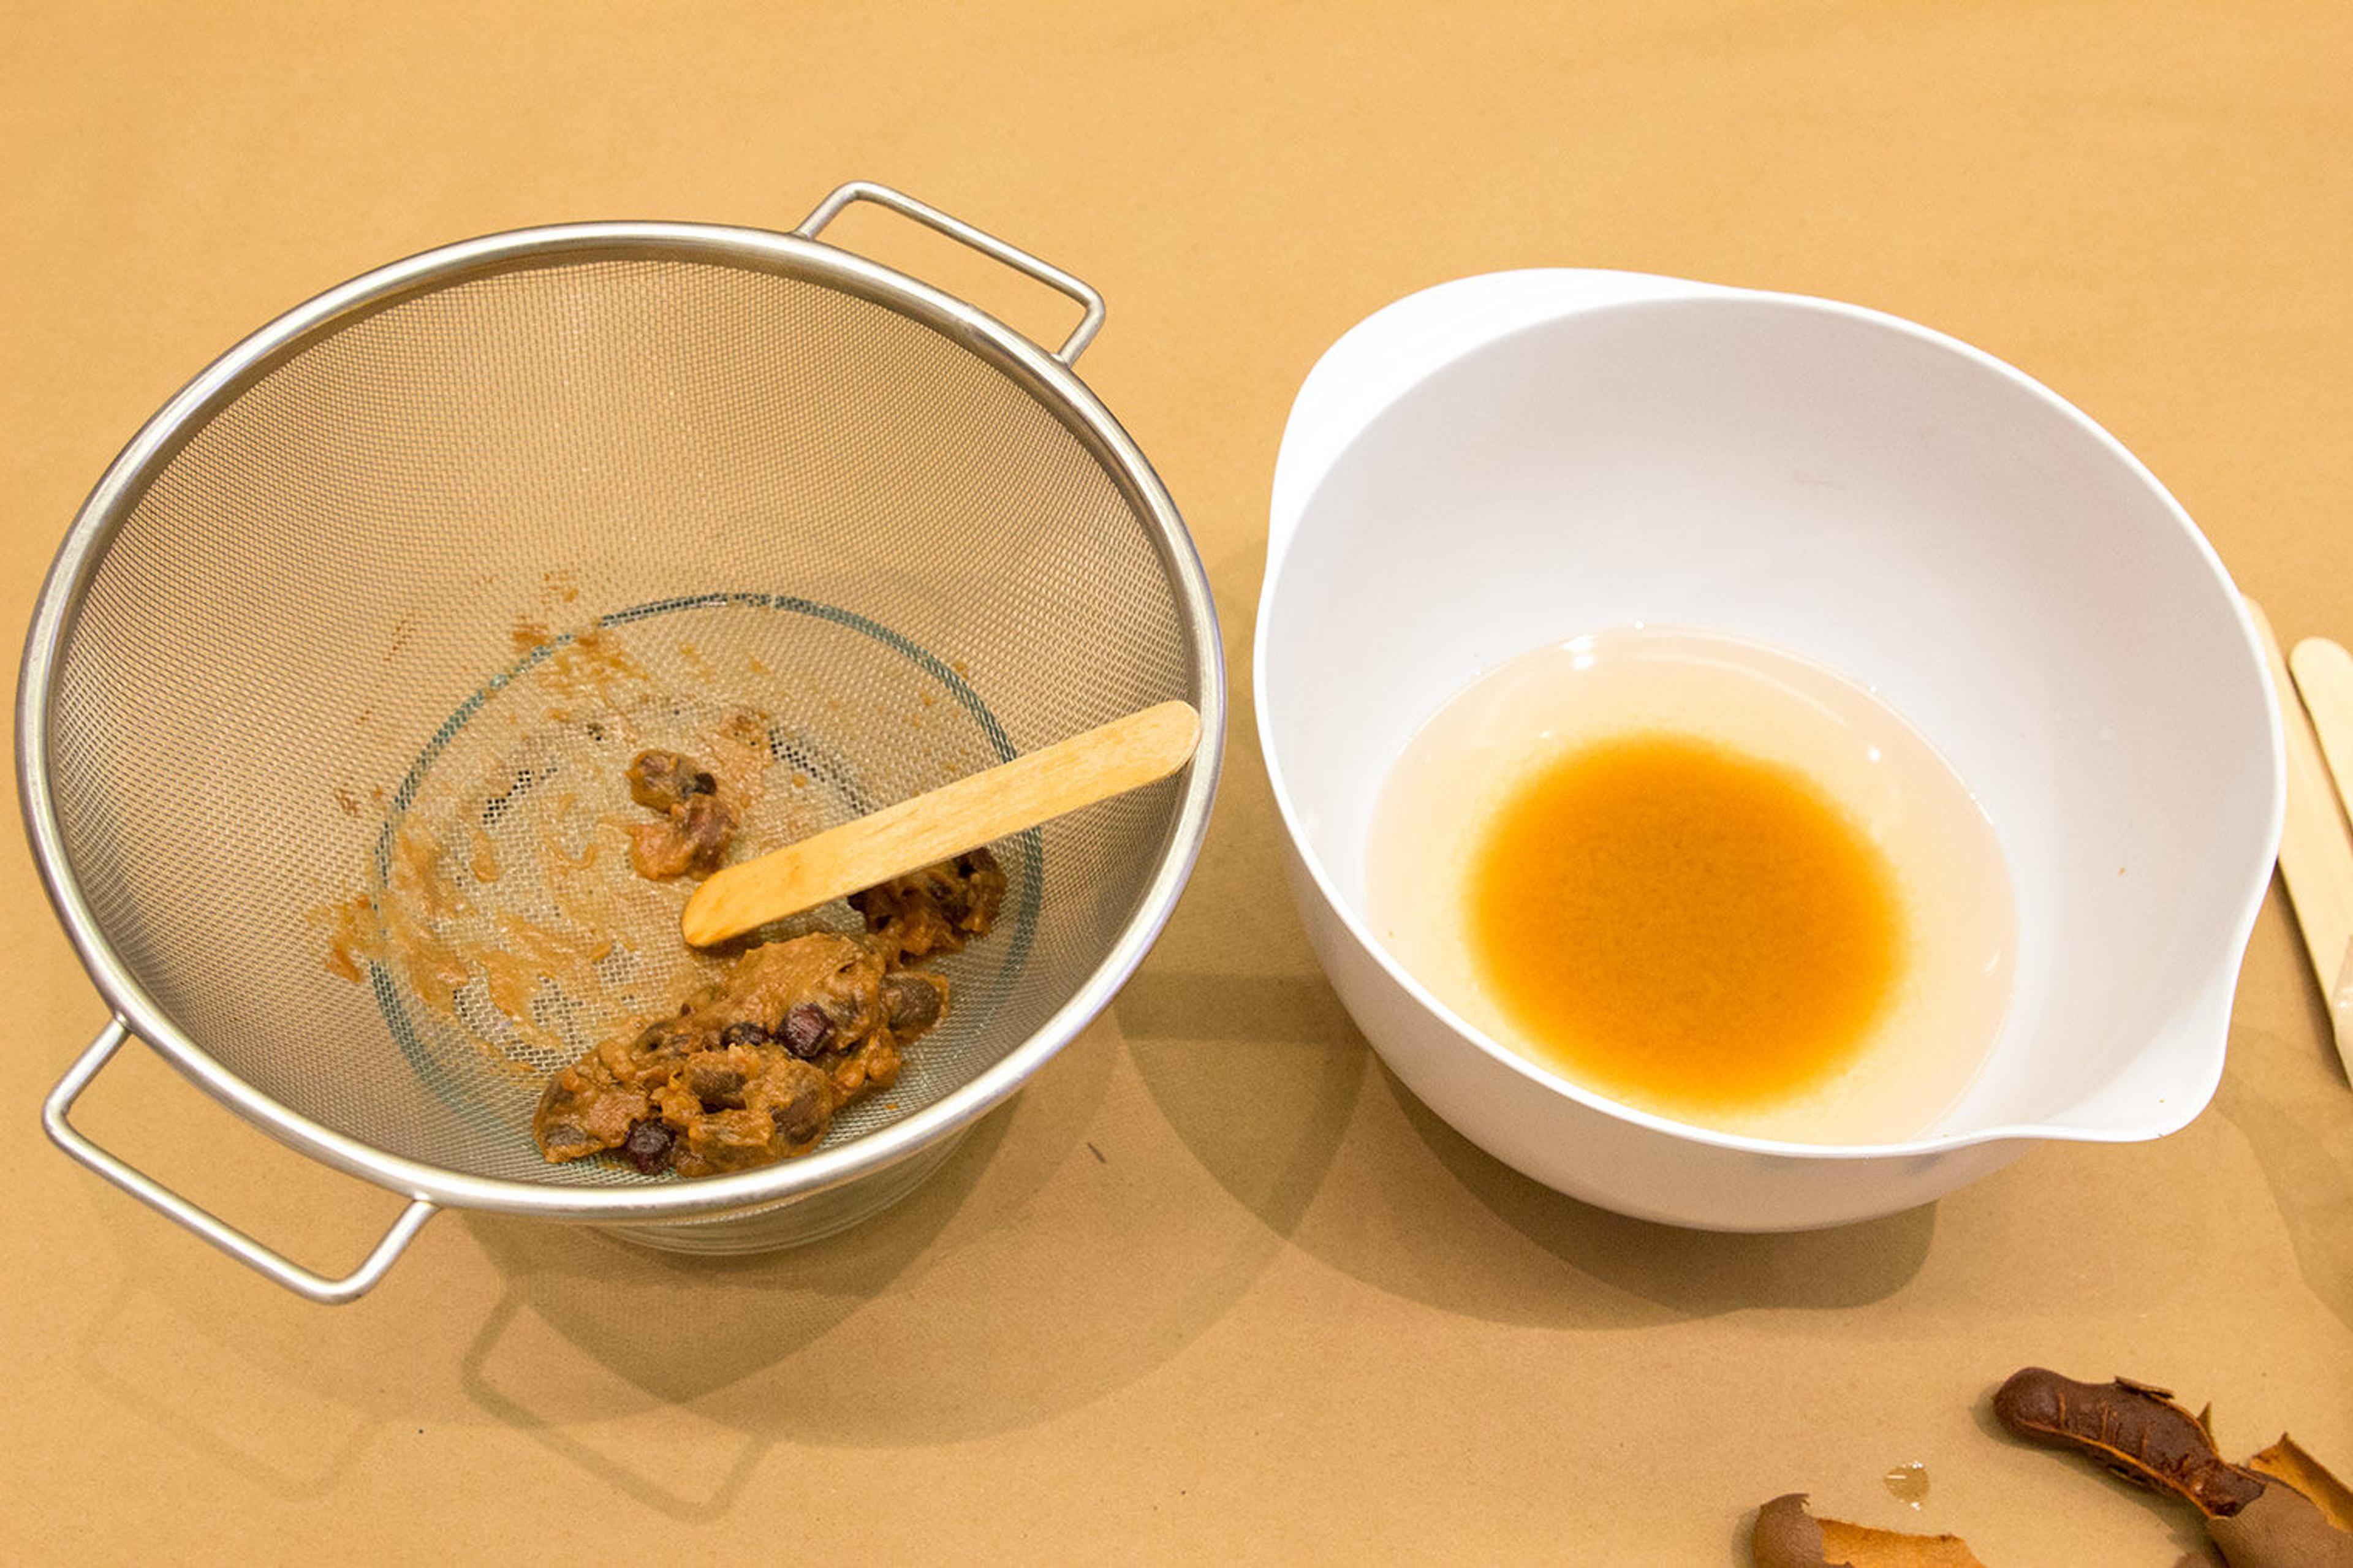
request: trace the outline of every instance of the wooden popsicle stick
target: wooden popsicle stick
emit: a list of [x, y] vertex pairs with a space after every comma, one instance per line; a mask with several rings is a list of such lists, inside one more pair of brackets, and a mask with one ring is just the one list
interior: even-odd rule
[[2328, 1003], [2334, 1040], [2349, 1077], [2353, 1077], [2353, 838], [2294, 679], [2266, 616], [2251, 598], [2246, 604], [2261, 638], [2281, 711], [2286, 763], [2286, 803], [2279, 864], [2314, 972]]
[[[2348, 815], [2353, 815], [2353, 655], [2333, 639], [2315, 637], [2299, 640], [2291, 655], [2290, 667], [2317, 741], [2338, 802]], [[2349, 940], [2328, 994], [2336, 1043], [2349, 1080], [2353, 1080], [2353, 934]]]
[[2353, 655], [2333, 639], [2315, 637], [2300, 640], [2290, 652], [2289, 664], [2339, 799], [2348, 813], [2353, 813]]
[[681, 919], [687, 943], [704, 947], [939, 861], [1170, 775], [1189, 762], [1200, 739], [1201, 719], [1189, 703], [1171, 700], [714, 873], [690, 896]]

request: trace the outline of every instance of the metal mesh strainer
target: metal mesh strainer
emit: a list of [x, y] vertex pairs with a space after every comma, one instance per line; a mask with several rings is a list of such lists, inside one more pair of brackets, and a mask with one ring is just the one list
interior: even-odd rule
[[[28, 827], [59, 914], [119, 1017], [51, 1098], [50, 1130], [75, 1155], [283, 1282], [323, 1300], [364, 1290], [436, 1205], [599, 1221], [658, 1244], [733, 1249], [820, 1233], [895, 1197], [1103, 1006], [1165, 921], [1198, 847], [1218, 764], [1223, 681], [1207, 582], [1171, 502], [1138, 451], [1068, 367], [1102, 320], [1101, 300], [1074, 279], [892, 191], [851, 184], [791, 235], [690, 225], [606, 224], [522, 231], [448, 247], [360, 278], [250, 337], [171, 402], [119, 458], [72, 527], [35, 616], [20, 692], [19, 767]], [[949, 963], [956, 1004], [888, 1098], [855, 1108], [808, 1159], [703, 1183], [646, 1180], [604, 1162], [544, 1164], [527, 1128], [543, 1071], [675, 995], [693, 967], [674, 926], [684, 891], [628, 876], [614, 782], [634, 749], [665, 743], [712, 758], [750, 805], [744, 847], [752, 852], [1173, 696], [1201, 708], [1206, 742], [1187, 773], [999, 846], [1013, 885], [1001, 929]], [[237, 1110], [321, 1158], [418, 1200], [357, 1274], [330, 1281], [290, 1264], [91, 1146], [65, 1121], [72, 1099], [128, 1035], [142, 1037]], [[928, 223], [1083, 300], [1087, 320], [1054, 355], [959, 300], [812, 237], [844, 205], [862, 197]], [[350, 941], [364, 910], [397, 940]]]

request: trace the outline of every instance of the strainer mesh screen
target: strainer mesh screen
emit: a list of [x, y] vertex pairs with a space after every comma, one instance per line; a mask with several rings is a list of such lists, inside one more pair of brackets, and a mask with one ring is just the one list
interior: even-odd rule
[[[676, 258], [549, 262], [449, 281], [343, 325], [269, 370], [211, 418], [154, 479], [104, 553], [64, 651], [52, 717], [52, 779], [69, 864], [103, 931], [135, 979], [197, 1045], [290, 1109], [385, 1151], [469, 1173], [564, 1184], [640, 1180], [607, 1162], [544, 1164], [527, 1130], [540, 1077], [610, 1030], [665, 1007], [699, 972], [674, 934], [684, 889], [628, 876], [621, 765], [639, 743], [713, 754], [752, 799], [745, 853], [1170, 697], [1191, 697], [1191, 647], [1149, 524], [1101, 459], [1013, 374], [891, 307], [773, 269]], [[1075, 816], [999, 848], [1014, 884], [1000, 930], [942, 966], [956, 986], [949, 1022], [913, 1048], [900, 1085], [836, 1123], [839, 1139], [937, 1100], [1024, 1039], [1083, 982], [1133, 913], [1166, 846], [1177, 797], [1173, 783]], [[459, 964], [437, 997], [435, 958]]]

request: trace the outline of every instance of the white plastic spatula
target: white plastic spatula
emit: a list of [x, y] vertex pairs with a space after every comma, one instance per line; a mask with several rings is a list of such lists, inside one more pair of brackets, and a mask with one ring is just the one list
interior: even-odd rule
[[691, 894], [681, 915], [681, 932], [689, 945], [705, 947], [1169, 776], [1190, 761], [1201, 735], [1200, 717], [1189, 703], [1170, 700], [715, 873]]

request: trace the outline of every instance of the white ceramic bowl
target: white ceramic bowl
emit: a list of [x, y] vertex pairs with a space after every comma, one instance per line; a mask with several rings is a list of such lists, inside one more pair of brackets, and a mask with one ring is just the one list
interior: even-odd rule
[[[1914, 1206], [2003, 1165], [2037, 1141], [2136, 1142], [2178, 1130], [2205, 1107], [2219, 1079], [2236, 972], [2275, 856], [2284, 791], [2277, 715], [2251, 622], [2213, 551], [2154, 477], [2092, 421], [2022, 374], [1951, 339], [1883, 314], [1826, 301], [1622, 273], [1546, 269], [1472, 278], [1410, 296], [1356, 326], [1314, 369], [1294, 405], [1279, 458], [1254, 663], [1260, 737], [1289, 838], [1291, 883], [1317, 953], [1349, 1012], [1402, 1082], [1496, 1158], [1567, 1194], [1629, 1215], [1705, 1228], [1775, 1231], [1839, 1224]], [[1481, 1035], [1385, 952], [1365, 919], [1365, 839], [1373, 800], [1401, 746], [1451, 693], [1513, 655], [1597, 627], [1640, 620], [1710, 627], [1783, 645], [1870, 685], [1935, 742], [1986, 805], [2018, 897], [2017, 984], [2004, 1032], [1974, 1087], [1927, 1136], [1903, 1144], [1829, 1148], [1715, 1133], [1635, 1110], [1558, 1078]]]

